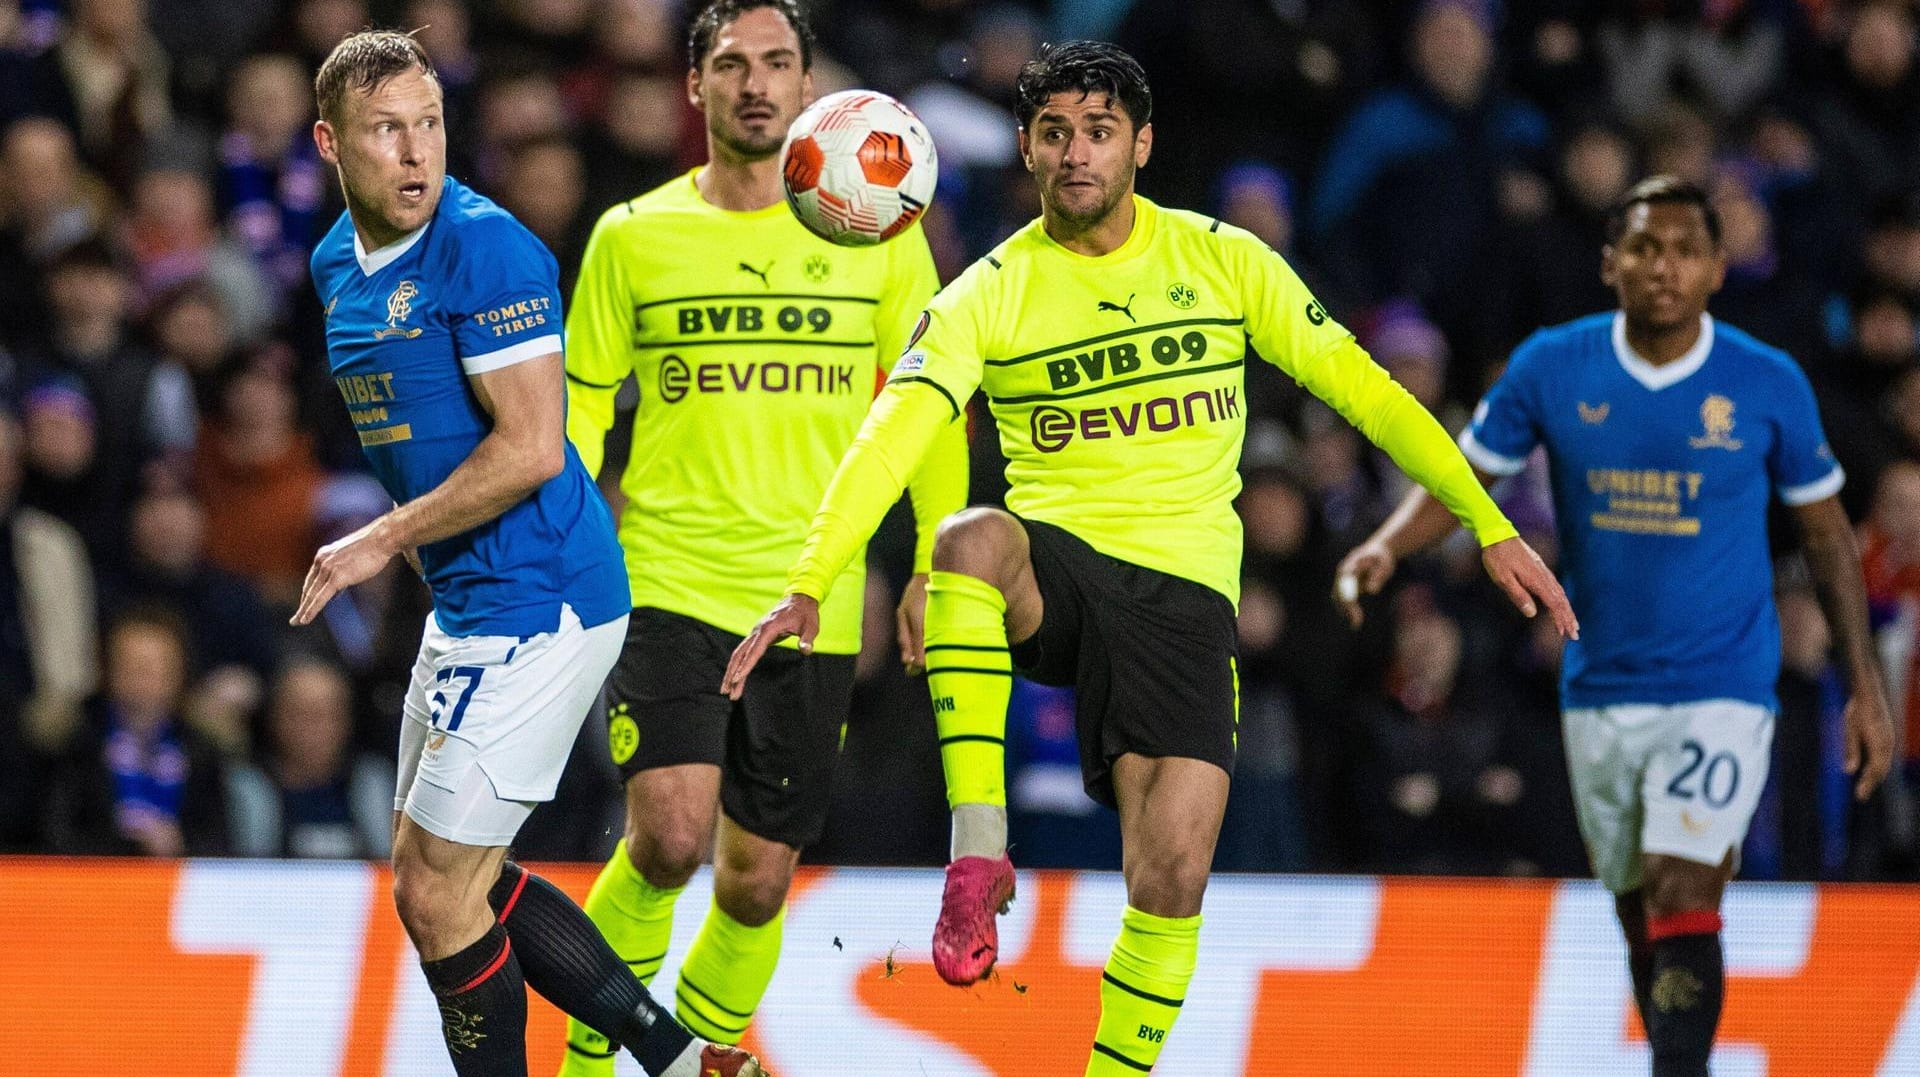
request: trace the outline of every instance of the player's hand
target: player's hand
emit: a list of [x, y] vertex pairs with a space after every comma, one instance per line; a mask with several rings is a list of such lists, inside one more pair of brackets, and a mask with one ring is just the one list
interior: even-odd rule
[[399, 552], [384, 537], [383, 520], [376, 520], [362, 528], [321, 548], [317, 553], [304, 582], [298, 608], [289, 621], [294, 625], [310, 624], [338, 592], [372, 578]]
[[790, 636], [798, 636], [800, 653], [810, 654], [819, 628], [819, 608], [817, 600], [804, 594], [789, 594], [758, 622], [732, 654], [720, 689], [732, 700], [739, 700], [743, 694], [746, 679], [769, 647]]
[[911, 576], [906, 585], [896, 611], [896, 625], [902, 663], [908, 675], [917, 676], [925, 672], [924, 622], [928, 574], [916, 573]]
[[1483, 563], [1489, 575], [1506, 593], [1515, 606], [1527, 617], [1534, 617], [1538, 611], [1537, 601], [1544, 604], [1563, 639], [1578, 639], [1579, 629], [1578, 622], [1558, 581], [1535, 551], [1521, 538], [1515, 537], [1488, 546], [1482, 551]]
[[1894, 733], [1886, 702], [1877, 683], [1857, 687], [1845, 710], [1845, 770], [1856, 777], [1855, 795], [1858, 800], [1866, 800], [1889, 772], [1893, 757]]
[[1374, 540], [1369, 540], [1354, 549], [1342, 560], [1335, 573], [1334, 599], [1355, 629], [1363, 623], [1364, 614], [1360, 600], [1362, 595], [1377, 595], [1391, 578], [1397, 567], [1396, 557], [1384, 544]]

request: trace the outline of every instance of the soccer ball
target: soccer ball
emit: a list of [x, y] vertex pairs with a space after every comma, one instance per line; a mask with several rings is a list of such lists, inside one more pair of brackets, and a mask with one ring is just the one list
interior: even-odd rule
[[813, 233], [841, 246], [869, 246], [885, 241], [907, 229], [923, 213], [933, 197], [938, 172], [935, 148], [925, 127], [914, 114], [894, 98], [875, 91], [847, 90], [823, 97], [804, 110], [790, 128], [781, 154], [785, 197], [796, 218]]

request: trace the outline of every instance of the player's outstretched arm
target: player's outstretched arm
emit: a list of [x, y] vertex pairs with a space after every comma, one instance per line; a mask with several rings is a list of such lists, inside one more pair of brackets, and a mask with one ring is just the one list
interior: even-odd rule
[[[1364, 541], [1345, 556], [1335, 572], [1335, 600], [1356, 629], [1363, 623], [1364, 614], [1360, 598], [1379, 594], [1394, 574], [1400, 561], [1445, 539], [1459, 526], [1459, 520], [1424, 488], [1416, 485], [1409, 491], [1395, 511]], [[1476, 476], [1485, 484], [1489, 477], [1476, 469]]]
[[941, 431], [959, 417], [946, 390], [919, 379], [891, 385], [876, 402], [839, 465], [812, 522], [799, 559], [789, 575], [787, 595], [734, 651], [721, 686], [730, 698], [739, 699], [747, 677], [767, 648], [790, 635], [800, 635], [803, 649], [809, 647], [818, 623], [818, 604], [904, 491], [908, 477], [918, 468]]
[[1844, 713], [1846, 770], [1856, 776], [1856, 798], [1865, 800], [1890, 771], [1894, 744], [1894, 733], [1867, 614], [1868, 602], [1857, 540], [1836, 495], [1794, 509], [1804, 537], [1806, 556], [1829, 628], [1839, 644], [1849, 673], [1851, 695]]
[[561, 355], [557, 352], [468, 377], [481, 405], [493, 419], [493, 427], [469, 455], [440, 485], [318, 551], [303, 586], [300, 602], [290, 622], [300, 626], [311, 622], [337, 592], [369, 579], [398, 553], [460, 534], [498, 517], [560, 472], [565, 464], [565, 390]]
[[[1344, 557], [1335, 574], [1335, 600], [1356, 629], [1363, 621], [1362, 596], [1377, 595], [1392, 577], [1401, 559], [1435, 545], [1450, 535], [1459, 524], [1457, 516], [1426, 489], [1417, 485], [1373, 534]], [[1524, 540], [1514, 536], [1483, 548], [1483, 566], [1523, 615], [1533, 618], [1544, 603], [1564, 638], [1578, 638], [1578, 625], [1561, 586], [1536, 552]], [[1496, 478], [1476, 467], [1473, 474], [1485, 487]]]

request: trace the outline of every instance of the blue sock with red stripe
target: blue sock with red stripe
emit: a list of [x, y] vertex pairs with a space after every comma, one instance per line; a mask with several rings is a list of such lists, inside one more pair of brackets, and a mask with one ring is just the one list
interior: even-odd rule
[[526, 1005], [525, 982], [506, 928], [497, 922], [479, 940], [451, 956], [422, 963], [423, 972], [437, 1000], [442, 1019], [442, 1032], [458, 1077], [525, 1077], [527, 1070], [525, 1045]]

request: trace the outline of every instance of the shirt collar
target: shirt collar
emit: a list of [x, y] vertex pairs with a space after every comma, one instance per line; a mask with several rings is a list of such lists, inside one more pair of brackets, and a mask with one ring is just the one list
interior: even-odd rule
[[1659, 366], [1638, 356], [1628, 343], [1624, 313], [1616, 313], [1612, 325], [1612, 346], [1617, 361], [1628, 374], [1650, 391], [1657, 391], [1679, 383], [1698, 371], [1710, 354], [1715, 338], [1715, 322], [1709, 314], [1702, 313], [1700, 317], [1700, 332], [1694, 344], [1678, 359]]
[[353, 241], [355, 257], [364, 275], [370, 277], [394, 262], [414, 247], [431, 224], [430, 220], [419, 228], [390, 243], [370, 252], [364, 249], [358, 229], [353, 230]]

